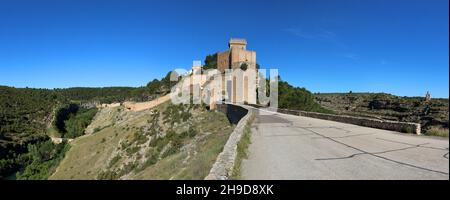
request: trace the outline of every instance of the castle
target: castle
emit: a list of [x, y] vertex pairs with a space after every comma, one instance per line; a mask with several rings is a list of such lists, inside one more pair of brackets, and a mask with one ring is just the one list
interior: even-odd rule
[[203, 97], [208, 96], [210, 107], [213, 109], [216, 103], [223, 101], [231, 103], [236, 103], [240, 104], [247, 103], [256, 104], [256, 96], [257, 82], [256, 78], [257, 74], [256, 59], [256, 52], [247, 50], [247, 41], [244, 39], [232, 39], [229, 40], [228, 46], [228, 50], [217, 53], [217, 70], [219, 73], [214, 78], [214, 82], [207, 74], [202, 72], [201, 64], [198, 62], [194, 62], [192, 68], [192, 74], [190, 77], [190, 93], [201, 92]]
[[226, 69], [239, 69], [242, 65], [246, 64], [248, 69], [256, 69], [256, 51], [250, 51], [246, 49], [247, 41], [244, 39], [235, 39], [231, 38], [228, 43], [229, 49], [223, 52], [217, 53], [217, 68], [220, 72], [224, 73]]
[[[183, 80], [179, 86], [180, 87], [177, 91], [148, 102], [124, 102], [123, 104], [126, 110], [138, 111], [148, 109], [170, 100], [184, 98], [178, 94], [188, 90], [190, 94], [200, 94], [203, 98], [208, 97], [206, 103], [210, 105], [210, 109], [215, 109], [217, 103], [224, 101], [231, 103], [243, 104], [244, 103], [256, 104], [257, 77], [256, 56], [256, 52], [247, 50], [246, 47], [247, 43], [245, 39], [230, 39], [228, 45], [228, 50], [217, 53], [217, 69], [219, 73], [211, 77], [208, 74], [202, 73], [202, 67], [200, 61], [194, 61], [189, 78]], [[113, 107], [118, 105], [105, 105], [105, 107]], [[231, 73], [226, 73], [229, 69]]]

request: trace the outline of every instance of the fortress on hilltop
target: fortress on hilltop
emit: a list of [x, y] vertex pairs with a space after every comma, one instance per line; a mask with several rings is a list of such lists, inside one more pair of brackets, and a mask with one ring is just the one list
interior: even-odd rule
[[228, 43], [229, 49], [223, 52], [217, 53], [217, 67], [219, 71], [223, 73], [227, 69], [237, 69], [242, 67], [240, 66], [246, 65], [248, 69], [256, 69], [256, 51], [250, 51], [246, 49], [247, 43], [246, 39], [235, 39], [231, 38]]

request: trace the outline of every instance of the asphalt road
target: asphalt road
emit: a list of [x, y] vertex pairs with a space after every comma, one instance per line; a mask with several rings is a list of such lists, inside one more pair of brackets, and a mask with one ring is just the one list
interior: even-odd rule
[[449, 179], [449, 139], [406, 134], [318, 119], [288, 115], [279, 113], [273, 114], [263, 111], [259, 111], [252, 128], [252, 143], [249, 147], [249, 158], [243, 161], [242, 170], [242, 178], [247, 179], [280, 180], [289, 179], [300, 180], [319, 179], [424, 179]]

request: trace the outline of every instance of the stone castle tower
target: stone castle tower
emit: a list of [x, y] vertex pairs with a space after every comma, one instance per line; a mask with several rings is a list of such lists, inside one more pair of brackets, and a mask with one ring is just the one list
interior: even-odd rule
[[[225, 75], [222, 84], [222, 89], [218, 89], [226, 94], [225, 100], [234, 103], [245, 103], [243, 102], [254, 104], [256, 103], [256, 52], [247, 50], [247, 41], [244, 39], [233, 39], [233, 38], [229, 40], [228, 46], [228, 50], [221, 52], [217, 54], [217, 68], [221, 73]], [[232, 70], [236, 69], [240, 69], [245, 63], [247, 70], [242, 70], [243, 74], [225, 74], [225, 70], [229, 69]]]
[[237, 69], [241, 67], [245, 63], [248, 69], [256, 69], [256, 51], [250, 51], [246, 49], [247, 41], [244, 39], [233, 39], [233, 38], [229, 40], [229, 49], [223, 52], [218, 53], [217, 58], [217, 67], [219, 71], [223, 73], [227, 69]]

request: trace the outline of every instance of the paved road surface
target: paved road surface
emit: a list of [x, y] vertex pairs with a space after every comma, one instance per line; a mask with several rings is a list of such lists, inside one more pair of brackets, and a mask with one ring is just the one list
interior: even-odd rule
[[249, 159], [243, 161], [242, 170], [242, 178], [247, 179], [445, 179], [449, 180], [449, 140], [438, 138], [403, 134], [395, 132], [311, 118], [280, 114], [269, 115], [269, 112], [259, 111], [252, 129], [252, 143], [249, 147]]

